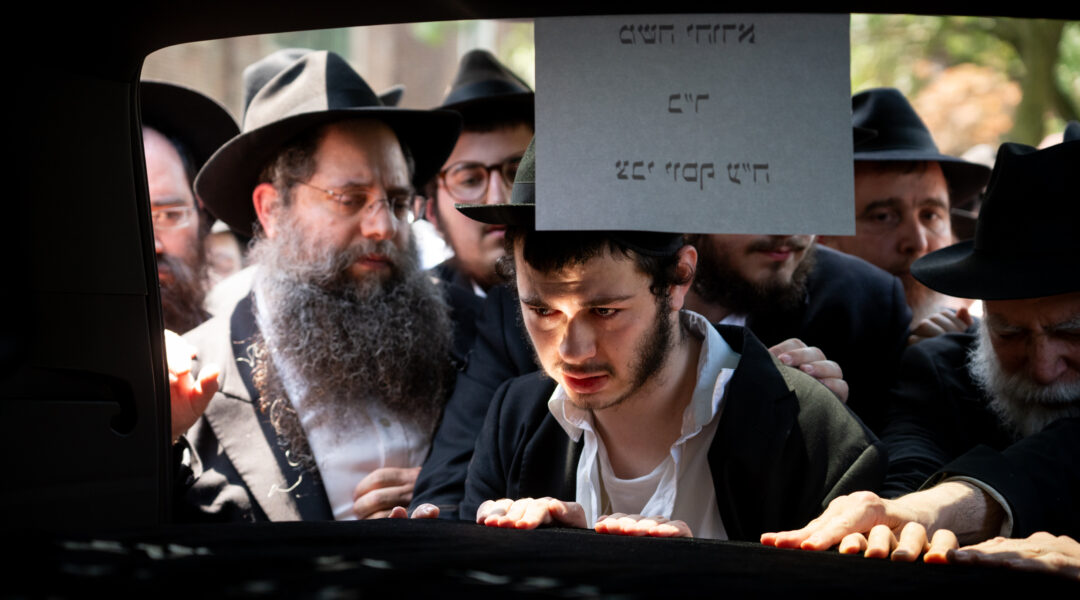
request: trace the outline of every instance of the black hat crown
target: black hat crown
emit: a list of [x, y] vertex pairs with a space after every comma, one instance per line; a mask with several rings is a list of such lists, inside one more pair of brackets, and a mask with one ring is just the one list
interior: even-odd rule
[[1068, 141], [1042, 150], [1019, 144], [1007, 143], [1001, 146], [976, 227], [975, 239], [928, 254], [915, 262], [911, 267], [912, 275], [929, 287], [952, 296], [993, 300], [1033, 298], [1080, 291], [1077, 260], [1080, 255], [1080, 166], [1080, 141]]

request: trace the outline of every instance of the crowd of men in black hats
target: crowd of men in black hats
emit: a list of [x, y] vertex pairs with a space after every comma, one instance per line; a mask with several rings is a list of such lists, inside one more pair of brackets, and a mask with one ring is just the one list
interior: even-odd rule
[[[1080, 125], [1070, 124], [1062, 143], [1042, 149], [1003, 143], [993, 170], [941, 153], [909, 102], [894, 89], [867, 90], [853, 96], [855, 236], [679, 234], [643, 231], [537, 231], [533, 91], [485, 50], [466, 53], [442, 104], [428, 111], [396, 108], [401, 88], [379, 95], [336, 53], [290, 48], [270, 55], [244, 70], [245, 106], [240, 126], [215, 101], [178, 85], [142, 82], [143, 135], [168, 346], [178, 519], [196, 521], [320, 520], [394, 517], [467, 519], [483, 525], [529, 529], [551, 523], [621, 535], [694, 536], [930, 562], [982, 561], [1080, 577], [1080, 466], [1080, 278], [1072, 276], [1079, 251]], [[246, 246], [249, 268], [219, 283], [207, 298], [204, 240], [215, 218]], [[413, 220], [428, 219], [453, 251], [454, 257], [428, 271], [421, 269]], [[959, 242], [957, 220], [977, 211], [974, 239]]]

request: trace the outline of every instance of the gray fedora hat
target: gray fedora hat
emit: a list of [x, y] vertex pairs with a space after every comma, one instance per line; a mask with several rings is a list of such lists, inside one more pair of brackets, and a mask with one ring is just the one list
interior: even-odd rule
[[855, 94], [852, 99], [853, 126], [873, 131], [876, 135], [856, 143], [854, 149], [854, 161], [933, 161], [939, 163], [949, 186], [953, 206], [966, 206], [975, 200], [989, 179], [990, 169], [985, 166], [941, 153], [935, 143], [928, 128], [901, 92], [893, 88], [875, 88]]
[[[276, 51], [244, 68], [242, 75], [243, 106], [245, 112], [256, 94], [271, 79], [294, 62], [314, 50], [305, 48], [285, 48]], [[387, 106], [398, 106], [405, 90], [404, 85], [398, 84], [386, 90], [378, 95], [381, 102]]]
[[314, 51], [304, 55], [271, 78], [254, 96], [245, 112], [242, 132], [219, 149], [199, 172], [194, 185], [198, 194], [212, 213], [239, 233], [250, 235], [256, 218], [251, 196], [261, 170], [280, 148], [295, 137], [323, 125], [349, 119], [373, 119], [383, 122], [393, 130], [404, 147], [410, 151], [415, 162], [414, 185], [420, 185], [434, 175], [452, 151], [461, 128], [461, 117], [454, 112], [437, 110], [410, 110], [384, 106], [364, 80], [336, 53], [325, 51]]
[[950, 296], [994, 300], [1033, 298], [1080, 291], [1080, 277], [1076, 277], [1080, 249], [1080, 141], [1067, 141], [1041, 150], [1020, 144], [1006, 143], [1000, 147], [985, 199], [978, 218], [974, 240], [959, 243], [928, 254], [914, 262], [911, 267], [912, 275], [927, 286]]

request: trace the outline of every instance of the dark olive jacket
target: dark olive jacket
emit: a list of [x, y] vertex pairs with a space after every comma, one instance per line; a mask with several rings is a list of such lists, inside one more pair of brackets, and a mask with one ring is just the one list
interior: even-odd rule
[[[878, 488], [885, 473], [885, 456], [872, 433], [825, 387], [801, 371], [780, 365], [747, 329], [718, 325], [719, 332], [741, 358], [728, 386], [718, 428], [708, 456], [720, 515], [730, 539], [756, 541], [762, 532], [795, 529], [819, 515], [833, 497], [859, 490]], [[488, 499], [550, 496], [565, 500], [574, 500], [576, 469], [583, 442], [573, 443], [549, 411], [546, 404], [556, 384], [538, 372], [509, 381], [498, 390], [481, 432], [468, 471], [460, 518], [473, 519], [479, 504]]]

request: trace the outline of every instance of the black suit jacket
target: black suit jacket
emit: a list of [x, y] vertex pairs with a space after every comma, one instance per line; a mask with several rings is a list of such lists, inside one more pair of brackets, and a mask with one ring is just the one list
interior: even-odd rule
[[[877, 488], [884, 474], [885, 457], [873, 435], [820, 383], [798, 370], [780, 365], [747, 329], [720, 325], [718, 329], [731, 347], [742, 355], [726, 391], [723, 412], [708, 456], [719, 511], [730, 540], [757, 541], [761, 533], [799, 528], [819, 514], [834, 497], [858, 490]], [[556, 385], [538, 372], [509, 381], [498, 390], [487, 416], [471, 462], [459, 514], [466, 519], [474, 518], [479, 504], [488, 499], [550, 496], [573, 501], [576, 492], [575, 475], [583, 441], [574, 444], [548, 410], [547, 402]]]
[[[895, 377], [897, 363], [905, 346], [911, 314], [898, 279], [860, 259], [820, 246], [815, 247], [816, 262], [807, 280], [807, 293], [804, 303], [782, 314], [751, 316], [747, 325], [767, 347], [794, 336], [822, 349], [828, 358], [840, 364], [850, 387], [849, 405], [873, 430], [881, 424], [887, 391]], [[476, 341], [447, 406], [428, 458], [417, 482], [412, 507], [428, 502], [441, 506], [445, 517], [452, 518], [463, 494], [466, 472], [476, 438], [496, 389], [507, 380], [539, 369], [520, 319], [514, 291], [499, 285], [489, 291], [478, 326]]]
[[883, 432], [882, 441], [888, 450], [890, 463], [883, 495], [892, 497], [933, 485], [950, 476], [968, 476], [983, 482], [998, 491], [1009, 504], [1014, 518], [1012, 536], [1023, 537], [1042, 530], [1074, 536], [1080, 535], [1080, 441], [1080, 418], [1061, 419], [1038, 433], [1018, 440], [988, 407], [987, 399], [971, 378], [966, 367], [968, 353], [975, 340], [974, 333], [941, 335], [912, 346], [905, 352], [900, 375], [891, 397], [889, 422]]

